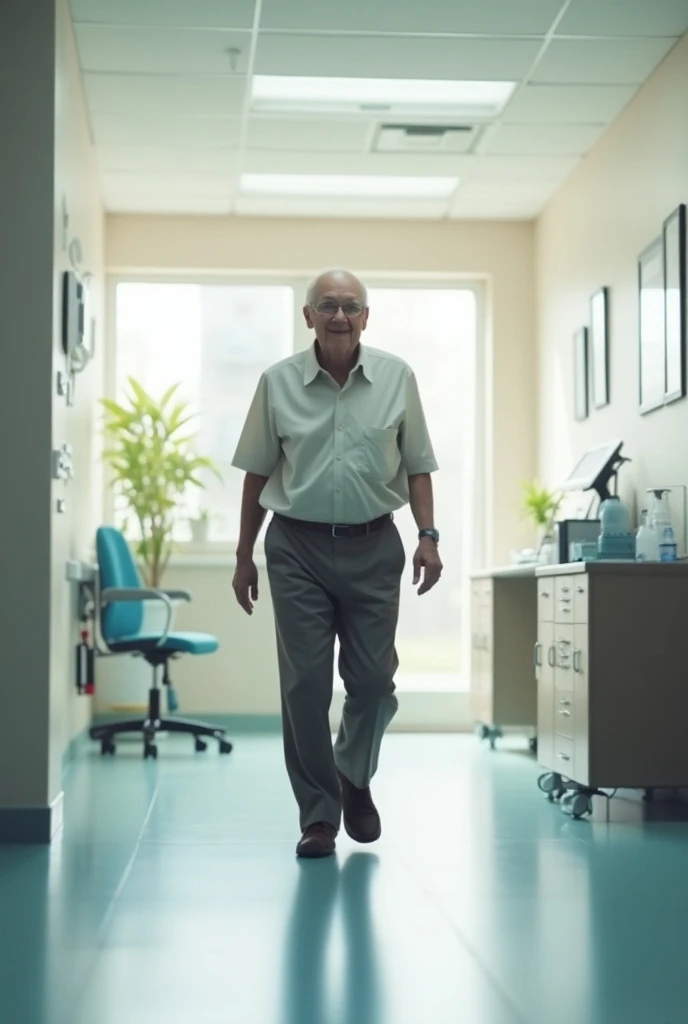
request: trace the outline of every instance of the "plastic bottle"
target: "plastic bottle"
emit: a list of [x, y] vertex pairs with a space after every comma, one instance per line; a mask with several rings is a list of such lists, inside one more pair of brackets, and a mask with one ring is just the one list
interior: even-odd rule
[[669, 525], [664, 527], [659, 548], [659, 560], [663, 562], [677, 562], [677, 547], [674, 534], [673, 527]]
[[635, 557], [638, 562], [658, 561], [658, 556], [656, 539], [656, 535], [649, 521], [649, 514], [647, 510], [642, 510], [640, 526], [636, 535], [636, 552]]

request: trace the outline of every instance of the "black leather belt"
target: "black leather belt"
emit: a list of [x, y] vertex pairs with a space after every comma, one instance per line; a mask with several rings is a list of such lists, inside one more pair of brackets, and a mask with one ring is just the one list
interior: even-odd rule
[[393, 519], [392, 514], [387, 514], [367, 523], [350, 525], [333, 525], [325, 523], [305, 521], [274, 513], [274, 518], [288, 525], [330, 535], [337, 539], [342, 539], [363, 536], [381, 529]]

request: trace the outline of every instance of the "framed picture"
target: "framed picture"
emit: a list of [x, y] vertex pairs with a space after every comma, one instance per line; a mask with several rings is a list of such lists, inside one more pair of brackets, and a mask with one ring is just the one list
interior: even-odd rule
[[663, 237], [658, 237], [640, 254], [638, 262], [639, 318], [639, 400], [641, 413], [648, 413], [664, 404], [666, 388], [665, 313], [664, 290], [664, 252]]
[[609, 404], [609, 371], [608, 348], [608, 288], [600, 288], [592, 297], [590, 306], [591, 316], [591, 322], [589, 344], [592, 374], [592, 387], [593, 403], [596, 408], [601, 408]]
[[666, 373], [664, 400], [666, 404], [686, 396], [686, 335], [688, 312], [688, 299], [686, 291], [686, 207], [683, 203], [668, 217], [663, 226], [664, 294]]
[[581, 327], [574, 335], [574, 406], [575, 420], [580, 421], [585, 420], [589, 413], [588, 372], [588, 327]]

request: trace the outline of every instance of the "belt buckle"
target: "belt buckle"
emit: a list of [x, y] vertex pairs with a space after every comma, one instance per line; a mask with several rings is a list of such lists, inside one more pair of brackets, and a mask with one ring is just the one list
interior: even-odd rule
[[346, 529], [347, 527], [341, 524], [333, 525], [331, 529], [331, 536], [335, 539], [341, 539], [347, 535], [345, 534], [338, 534], [337, 531], [339, 529]]

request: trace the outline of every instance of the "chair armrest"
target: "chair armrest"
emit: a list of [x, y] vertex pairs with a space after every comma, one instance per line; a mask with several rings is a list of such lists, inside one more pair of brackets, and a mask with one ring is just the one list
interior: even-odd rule
[[178, 600], [176, 601], [192, 602], [192, 595], [190, 591], [186, 589], [164, 589], [160, 592], [165, 595], [173, 601]]
[[131, 588], [107, 588], [100, 593], [101, 603], [106, 604], [117, 602], [139, 602], [147, 600], [156, 600], [161, 601], [167, 606], [167, 618], [163, 632], [155, 647], [163, 646], [169, 634], [173, 613], [172, 601], [166, 592], [151, 588], [133, 587]]

